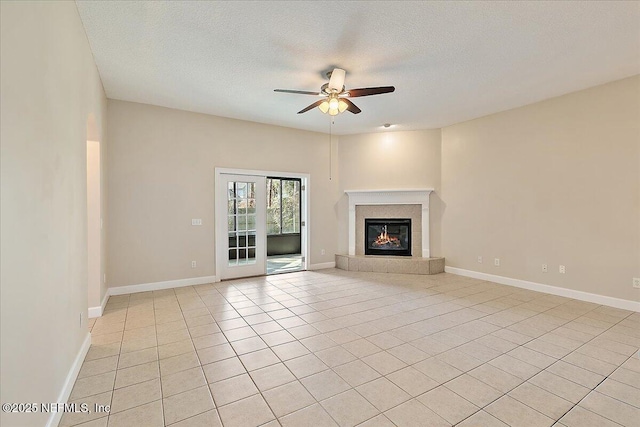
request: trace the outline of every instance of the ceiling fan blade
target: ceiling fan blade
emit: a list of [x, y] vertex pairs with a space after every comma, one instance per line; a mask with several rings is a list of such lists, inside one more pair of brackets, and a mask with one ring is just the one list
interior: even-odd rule
[[314, 96], [322, 95], [318, 92], [304, 91], [295, 90], [275, 89], [274, 92], [289, 93], [298, 94], [311, 95], [316, 95]]
[[304, 113], [318, 106], [323, 102], [325, 101], [325, 99], [321, 99], [308, 106], [302, 110], [297, 113], [298, 114]]
[[374, 87], [366, 88], [352, 89], [348, 90], [346, 96], [351, 97], [358, 97], [374, 95], [381, 94], [390, 93], [395, 91], [395, 86], [386, 86], [384, 87]]
[[348, 99], [344, 98], [342, 98], [342, 101], [346, 102], [348, 104], [347, 111], [349, 111], [354, 114], [359, 114], [361, 111], [361, 109]]
[[338, 92], [342, 91], [344, 84], [346, 73], [343, 69], [336, 68], [332, 71], [328, 87]]

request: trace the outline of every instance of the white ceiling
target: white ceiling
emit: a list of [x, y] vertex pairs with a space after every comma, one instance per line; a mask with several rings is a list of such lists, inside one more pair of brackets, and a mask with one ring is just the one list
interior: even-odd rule
[[378, 131], [384, 122], [397, 124], [396, 130], [436, 128], [523, 105], [640, 73], [640, 2], [589, 1], [555, 2], [406, 2], [360, 1], [350, 2], [212, 1], [208, 2], [78, 1], [78, 7], [108, 97], [320, 132], [329, 132], [329, 117], [315, 109], [299, 116], [295, 113], [317, 99], [311, 96], [274, 93], [275, 88], [317, 91], [325, 81], [324, 73], [336, 66], [347, 70], [346, 88], [395, 85], [396, 93], [352, 99], [363, 111], [358, 116], [346, 112], [336, 117], [333, 133], [346, 134]]

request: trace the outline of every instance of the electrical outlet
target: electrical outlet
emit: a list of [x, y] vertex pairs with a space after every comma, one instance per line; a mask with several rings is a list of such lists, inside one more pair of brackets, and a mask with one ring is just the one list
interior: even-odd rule
[[325, 249], [321, 249], [321, 255], [325, 255], [326, 251], [325, 253]]
[[202, 219], [192, 219], [192, 226], [201, 226], [202, 224]]
[[494, 265], [496, 266], [500, 266], [500, 260], [499, 258], [495, 258], [494, 261]]
[[559, 268], [559, 272], [560, 274], [564, 274], [566, 273], [566, 269], [564, 265], [560, 265]]
[[483, 258], [482, 256], [478, 256], [477, 258], [477, 262], [479, 263], [483, 263]]
[[640, 278], [633, 278], [633, 287], [636, 288], [640, 288]]
[[197, 263], [196, 261], [192, 261], [191, 264], [191, 268], [196, 268], [197, 264]]
[[548, 265], [546, 264], [542, 264], [542, 272], [546, 272], [544, 273], [548, 272]]

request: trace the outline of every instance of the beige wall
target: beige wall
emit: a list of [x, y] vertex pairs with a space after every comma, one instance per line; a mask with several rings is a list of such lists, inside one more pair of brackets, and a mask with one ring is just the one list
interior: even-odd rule
[[[1, 196], [1, 391], [0, 402], [56, 402], [72, 365], [87, 335], [87, 193], [86, 157], [87, 119], [91, 113], [95, 116], [99, 139], [104, 142], [103, 126], [106, 112], [106, 99], [74, 2], [0, 2], [0, 46]], [[49, 414], [14, 415], [2, 412], [0, 424], [8, 426], [41, 426], [46, 424]], [[80, 324], [80, 313], [85, 321]]]
[[344, 194], [345, 190], [404, 189], [434, 188], [435, 192], [430, 195], [430, 247], [432, 256], [442, 256], [441, 241], [441, 226], [442, 206], [440, 197], [441, 177], [441, 148], [440, 129], [432, 130], [386, 132], [341, 136], [339, 140], [339, 164], [340, 198], [337, 205], [340, 220], [338, 253], [346, 254], [348, 250], [348, 197]]
[[[449, 266], [499, 275], [630, 300], [639, 300], [639, 291], [632, 288], [632, 277], [640, 277], [640, 78], [636, 76], [527, 106], [444, 128], [442, 134], [442, 197], [445, 207], [442, 225], [443, 251]], [[566, 274], [558, 274], [559, 264], [566, 265]], [[501, 267], [494, 267], [493, 258], [501, 258]], [[549, 273], [543, 273], [540, 266], [548, 263]], [[477, 263], [477, 256], [484, 256], [484, 264]]]
[[[333, 208], [338, 197], [337, 180], [329, 180], [329, 135], [128, 102], [109, 100], [108, 200], [109, 234], [107, 283], [112, 287], [215, 275], [214, 196], [214, 172], [216, 167], [304, 173], [310, 174], [310, 218], [312, 251], [310, 255], [311, 264], [332, 262], [336, 249], [337, 215]], [[191, 226], [191, 218], [202, 218], [203, 226]], [[191, 260], [197, 261], [197, 268], [191, 268]]]

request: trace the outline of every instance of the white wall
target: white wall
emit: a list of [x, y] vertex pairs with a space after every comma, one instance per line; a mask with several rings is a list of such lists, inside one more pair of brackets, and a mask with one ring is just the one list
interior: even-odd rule
[[[215, 275], [214, 172], [216, 167], [304, 173], [310, 174], [310, 218], [312, 251], [309, 255], [311, 264], [333, 262], [337, 244], [337, 213], [333, 210], [338, 194], [337, 180], [329, 180], [329, 135], [122, 101], [109, 100], [108, 201], [109, 232], [107, 282], [110, 287], [210, 276]], [[203, 226], [191, 226], [191, 218], [202, 218]], [[191, 268], [191, 260], [197, 261], [197, 268]]]
[[[449, 266], [488, 273], [639, 302], [640, 291], [632, 288], [632, 277], [640, 277], [640, 75], [530, 105], [444, 128], [442, 132], [442, 198], [446, 207], [443, 219], [443, 253]], [[566, 265], [566, 274], [559, 274], [559, 264]], [[542, 273], [542, 263], [548, 264], [549, 273]], [[493, 258], [500, 258], [500, 268], [493, 265]], [[482, 265], [477, 262], [477, 256], [485, 257]]]
[[[67, 376], [88, 334], [85, 320], [80, 324], [80, 315], [87, 319], [87, 189], [86, 160], [87, 122], [90, 113], [96, 118], [98, 139], [104, 144], [106, 100], [87, 40], [74, 2], [0, 2], [0, 46], [1, 196], [1, 371], [0, 402], [57, 402]], [[43, 426], [50, 415], [41, 413], [19, 415], [2, 412], [0, 422], [4, 426]]]

